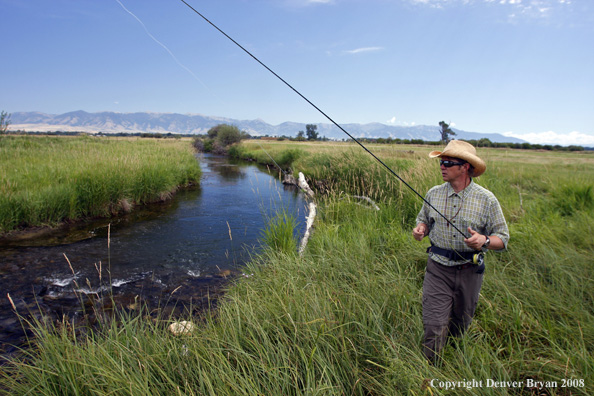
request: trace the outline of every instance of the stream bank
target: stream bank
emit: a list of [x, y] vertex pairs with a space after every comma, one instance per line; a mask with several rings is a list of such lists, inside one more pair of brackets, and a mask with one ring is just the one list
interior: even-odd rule
[[180, 191], [168, 202], [149, 205], [113, 219], [93, 222], [73, 228], [71, 233], [60, 233], [24, 246], [0, 246], [0, 289], [4, 290], [0, 302], [0, 354], [9, 354], [25, 342], [26, 336], [13, 310], [12, 303], [22, 316], [30, 315], [57, 320], [65, 316], [74, 318], [81, 317], [81, 304], [77, 295], [90, 296], [109, 310], [114, 302], [128, 310], [138, 309], [140, 300], [150, 309], [158, 307], [179, 313], [187, 306], [193, 313], [215, 305], [230, 277], [251, 276], [243, 273], [242, 267], [259, 248], [261, 233], [266, 224], [266, 218], [278, 210], [285, 210], [299, 220], [300, 227], [295, 233], [302, 233], [306, 208], [304, 199], [295, 188], [284, 185], [264, 167], [213, 155], [198, 155], [203, 174], [200, 186]]

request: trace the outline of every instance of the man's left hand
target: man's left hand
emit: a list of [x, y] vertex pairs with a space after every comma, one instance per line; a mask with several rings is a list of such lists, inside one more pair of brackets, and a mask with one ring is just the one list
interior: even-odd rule
[[486, 240], [486, 236], [483, 235], [474, 230], [470, 227], [468, 227], [468, 231], [471, 235], [471, 237], [469, 238], [464, 239], [464, 241], [467, 245], [469, 247], [475, 250], [481, 250], [483, 245], [484, 244]]

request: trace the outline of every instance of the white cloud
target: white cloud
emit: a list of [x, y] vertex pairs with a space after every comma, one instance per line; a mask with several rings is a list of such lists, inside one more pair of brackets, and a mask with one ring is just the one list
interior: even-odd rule
[[428, 6], [435, 8], [441, 8], [443, 4], [451, 3], [451, 1], [449, 0], [409, 0], [414, 4], [418, 4]]
[[389, 125], [408, 126], [415, 126], [417, 122], [413, 122], [399, 121], [395, 116], [385, 122]]
[[436, 8], [444, 8], [454, 6], [472, 6], [478, 4], [486, 4], [508, 8], [508, 17], [510, 22], [515, 22], [522, 17], [530, 19], [545, 19], [550, 18], [555, 14], [565, 8], [572, 7], [572, 0], [407, 0], [414, 5]]
[[351, 50], [347, 50], [343, 52], [345, 53], [350, 54], [358, 54], [368, 52], [373, 52], [383, 50], [383, 47], [362, 47], [364, 48], [359, 48]]
[[594, 135], [591, 135], [576, 131], [565, 134], [557, 133], [553, 131], [547, 131], [545, 132], [523, 133], [523, 134], [511, 132], [505, 132], [503, 135], [517, 138], [525, 140], [533, 144], [540, 144], [565, 145], [563, 146], [571, 145], [590, 146], [594, 146]]

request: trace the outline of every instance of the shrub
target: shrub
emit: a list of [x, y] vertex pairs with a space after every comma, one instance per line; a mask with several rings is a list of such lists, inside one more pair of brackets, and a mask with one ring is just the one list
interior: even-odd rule
[[193, 148], [199, 152], [204, 152], [204, 142], [202, 138], [197, 136], [193, 138], [192, 146], [195, 147]]
[[242, 159], [252, 159], [251, 156], [247, 155], [246, 156], [246, 152], [245, 148], [239, 145], [234, 145], [230, 147], [229, 147], [227, 151], [227, 153], [231, 158]]

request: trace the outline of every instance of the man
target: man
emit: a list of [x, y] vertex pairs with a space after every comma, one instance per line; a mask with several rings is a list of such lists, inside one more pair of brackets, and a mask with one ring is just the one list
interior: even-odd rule
[[[425, 198], [434, 208], [425, 203], [417, 217], [416, 226], [412, 232], [415, 239], [420, 241], [428, 235], [431, 242], [423, 286], [423, 313], [424, 335], [423, 347], [425, 355], [430, 362], [434, 363], [442, 350], [448, 336], [458, 336], [464, 333], [470, 324], [475, 311], [482, 283], [484, 268], [481, 258], [484, 251], [506, 249], [509, 238], [509, 231], [499, 203], [493, 193], [475, 183], [472, 178], [482, 175], [486, 169], [485, 162], [477, 156], [475, 148], [469, 143], [459, 140], [451, 140], [443, 151], [433, 151], [428, 155], [432, 158], [439, 158], [442, 177], [445, 183], [430, 189]], [[441, 216], [437, 211], [441, 212], [447, 219]], [[461, 236], [460, 230], [467, 235]]]

